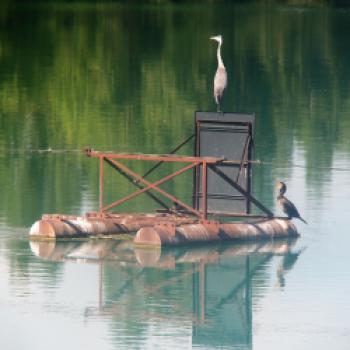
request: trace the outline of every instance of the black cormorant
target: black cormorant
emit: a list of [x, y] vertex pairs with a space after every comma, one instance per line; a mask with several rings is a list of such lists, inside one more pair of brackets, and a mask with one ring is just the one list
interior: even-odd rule
[[296, 218], [301, 219], [299, 220], [303, 221], [306, 225], [307, 223], [300, 215], [297, 209], [293, 203], [285, 197], [284, 196], [285, 193], [287, 189], [285, 183], [278, 181], [276, 185], [277, 189], [279, 190], [279, 194], [277, 197], [277, 201], [283, 212], [287, 215], [289, 219]]

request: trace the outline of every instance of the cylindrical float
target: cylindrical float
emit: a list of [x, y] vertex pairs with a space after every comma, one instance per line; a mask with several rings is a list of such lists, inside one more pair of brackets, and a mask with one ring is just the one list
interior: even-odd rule
[[299, 235], [295, 226], [290, 220], [275, 218], [273, 219], [266, 219], [254, 222], [236, 222], [226, 223], [210, 222], [194, 224], [186, 224], [178, 226], [172, 226], [160, 224], [152, 227], [143, 227], [137, 233], [134, 240], [134, 244], [159, 246], [166, 245], [178, 245], [195, 242], [205, 242], [231, 240], [244, 241], [266, 239], [276, 238], [295, 237]]
[[96, 235], [128, 232], [130, 231], [122, 224], [109, 219], [89, 220], [80, 218], [74, 220], [46, 219], [39, 220], [32, 225], [29, 234], [31, 238], [53, 238], [51, 239], [60, 238], [65, 238], [69, 237], [72, 238], [87, 237], [92, 235]]
[[79, 238], [93, 236], [99, 236], [123, 233], [128, 233], [135, 232], [141, 228], [155, 225], [160, 222], [171, 222], [175, 224], [188, 223], [194, 222], [194, 218], [184, 217], [178, 217], [166, 215], [148, 214], [134, 214], [96, 215], [76, 216], [66, 215], [44, 214], [42, 219], [35, 222], [32, 226], [29, 233], [31, 239], [48, 239], [71, 238]]

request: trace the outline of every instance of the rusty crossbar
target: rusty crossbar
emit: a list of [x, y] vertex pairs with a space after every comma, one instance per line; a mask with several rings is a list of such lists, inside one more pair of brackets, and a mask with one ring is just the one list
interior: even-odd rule
[[[207, 179], [206, 175], [207, 169], [207, 164], [213, 165], [223, 161], [223, 158], [207, 157], [194, 157], [170, 155], [136, 154], [108, 153], [87, 150], [86, 154], [91, 157], [97, 157], [100, 161], [100, 181], [99, 212], [105, 212], [130, 200], [144, 193], [154, 190], [186, 210], [192, 214], [200, 218], [205, 219], [207, 218], [207, 209], [206, 200], [203, 201], [203, 210], [201, 211], [195, 209], [159, 187], [160, 185], [189, 170], [197, 166], [202, 166], [203, 180], [203, 186], [205, 195], [206, 197]], [[105, 206], [103, 204], [104, 180], [104, 162], [106, 162], [118, 170], [125, 174], [137, 184], [141, 183], [147, 187], [141, 187], [133, 193]], [[120, 159], [169, 162], [191, 163], [153, 183], [149, 182], [142, 176], [136, 173], [128, 167], [118, 161]]]
[[[225, 164], [226, 158], [210, 157], [206, 157], [184, 156], [175, 155], [153, 154], [142, 154], [134, 153], [130, 154], [126, 153], [118, 153], [100, 152], [91, 150], [87, 150], [86, 153], [88, 156], [101, 158], [118, 159], [138, 160], [149, 161], [175, 162], [191, 163], [196, 162], [205, 162], [209, 164], [216, 164], [220, 162], [224, 162]], [[231, 164], [240, 164], [242, 161], [230, 161]]]
[[[123, 171], [119, 168], [112, 162], [108, 159], [104, 157], [105, 162], [108, 164], [120, 174], [126, 178], [129, 182], [139, 189], [143, 189], [145, 187], [142, 185], [131, 176]], [[149, 191], [148, 191], [144, 193], [147, 195], [156, 202], [168, 212], [171, 211], [170, 207], [163, 201], [154, 194]]]
[[[169, 154], [173, 154], [177, 152], [179, 150], [193, 138], [195, 137], [195, 134], [192, 134], [185, 140], [171, 151]], [[144, 173], [142, 177], [144, 178], [147, 176], [160, 166], [160, 165], [164, 162], [160, 161], [152, 167], [145, 173]]]
[[[170, 200], [189, 213], [202, 219], [206, 220], [208, 215], [207, 198], [207, 192], [208, 184], [207, 173], [208, 167], [215, 170], [215, 165], [224, 163], [237, 164], [241, 166], [248, 163], [256, 163], [253, 161], [248, 161], [244, 159], [238, 160], [230, 160], [228, 161], [223, 158], [211, 157], [180, 156], [176, 155], [140, 154], [128, 154], [120, 153], [100, 152], [87, 149], [86, 152], [87, 156], [99, 158], [100, 175], [99, 186], [99, 212], [102, 214], [144, 193], [149, 194], [155, 200], [165, 208], [169, 209], [166, 204], [153, 195], [148, 192], [152, 190], [160, 194], [164, 197]], [[195, 167], [201, 169], [202, 177], [203, 198], [201, 211], [193, 207], [188, 205], [179, 199], [159, 187], [162, 184], [187, 171]], [[104, 206], [104, 162], [105, 162], [121, 173], [129, 180], [137, 186], [138, 190], [116, 201]], [[133, 160], [150, 161], [167, 162], [190, 163], [178, 170], [167, 175], [153, 183], [146, 180], [145, 177], [138, 174], [122, 163], [118, 160]], [[239, 189], [240, 192], [247, 196], [261, 209], [270, 216], [271, 213], [261, 203], [240, 188], [238, 188], [236, 183], [230, 179], [226, 179], [233, 186]]]
[[147, 186], [136, 191], [131, 194], [108, 205], [102, 208], [103, 211], [106, 211], [123, 203], [143, 193], [152, 189], [158, 192], [164, 196], [168, 198], [182, 207], [188, 210], [194, 214], [200, 216], [200, 213], [184, 203], [174, 196], [170, 195], [165, 191], [159, 188], [158, 186], [164, 183], [190, 169], [199, 164], [200, 163], [196, 163], [190, 164], [183, 168], [173, 173], [168, 175], [157, 181], [153, 183], [149, 182], [139, 175], [134, 172], [124, 165], [117, 161], [109, 159], [114, 165], [133, 177], [138, 181], [146, 185]]

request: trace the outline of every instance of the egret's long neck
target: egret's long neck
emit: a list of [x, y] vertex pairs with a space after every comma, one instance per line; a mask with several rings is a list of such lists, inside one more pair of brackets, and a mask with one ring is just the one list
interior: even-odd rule
[[219, 42], [217, 50], [217, 54], [218, 66], [221, 68], [225, 68], [221, 57], [221, 43]]

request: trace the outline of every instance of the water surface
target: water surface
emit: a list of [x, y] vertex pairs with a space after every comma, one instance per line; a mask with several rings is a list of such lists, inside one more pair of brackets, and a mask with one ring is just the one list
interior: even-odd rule
[[[307, 6], [268, 4], [138, 6], [89, 3], [85, 5], [4, 5], [0, 17], [0, 174], [2, 193], [0, 205], [0, 304], [2, 309], [0, 346], [5, 349], [48, 348], [118, 349], [122, 348], [275, 349], [330, 349], [347, 349], [349, 342], [350, 283], [347, 218], [350, 193], [350, 141], [349, 48], [350, 12], [348, 8], [322, 5]], [[277, 179], [287, 182], [288, 194], [309, 224], [295, 222], [302, 236], [295, 242], [271, 242], [242, 246], [222, 245], [146, 252], [135, 250], [128, 241], [103, 241], [29, 244], [27, 236], [30, 225], [44, 213], [81, 214], [98, 208], [98, 163], [81, 152], [84, 147], [125, 152], [166, 153], [192, 134], [194, 110], [216, 110], [212, 95], [212, 83], [216, 65], [216, 46], [208, 37], [220, 33], [224, 36], [222, 56], [228, 72], [229, 83], [223, 106], [224, 111], [256, 112], [255, 157], [263, 163], [254, 167], [253, 194], [276, 212], [274, 184]], [[107, 202], [133, 189], [122, 178], [112, 177], [106, 183]], [[184, 176], [164, 187], [187, 201], [191, 196], [191, 181]], [[122, 210], [152, 211], [158, 206], [144, 197], [124, 206]], [[148, 169], [148, 164], [134, 164], [134, 168], [142, 173]], [[189, 143], [180, 153], [191, 154], [194, 146]]]

